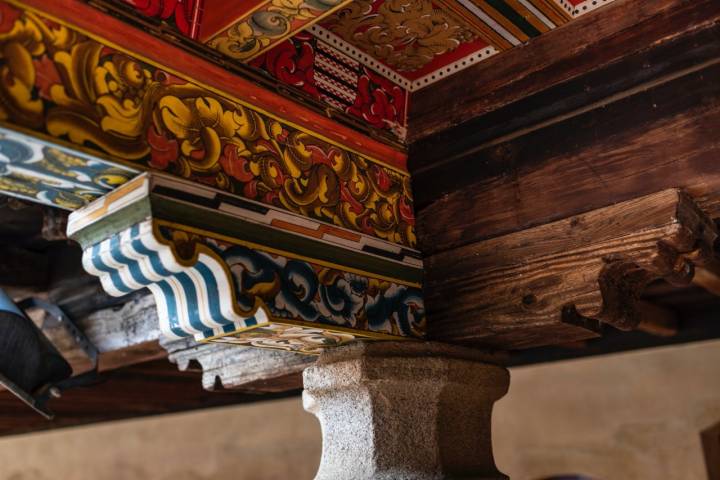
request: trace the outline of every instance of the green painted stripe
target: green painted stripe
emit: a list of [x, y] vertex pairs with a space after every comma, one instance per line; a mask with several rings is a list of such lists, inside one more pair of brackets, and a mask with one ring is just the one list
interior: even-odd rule
[[503, 0], [486, 0], [489, 5], [490, 5], [514, 24], [527, 35], [530, 37], [534, 37], [538, 36], [542, 33], [531, 24], [519, 13], [511, 7]]
[[151, 215], [151, 205], [149, 199], [145, 197], [95, 222], [73, 234], [71, 238], [79, 243], [84, 250], [138, 223], [149, 219]]
[[197, 208], [187, 204], [176, 202], [166, 197], [153, 197], [152, 204], [154, 218], [231, 237], [278, 250], [343, 266], [386, 277], [394, 278], [404, 282], [420, 284], [422, 280], [422, 269], [390, 261], [363, 253], [324, 243], [284, 231], [235, 218], [221, 212]]

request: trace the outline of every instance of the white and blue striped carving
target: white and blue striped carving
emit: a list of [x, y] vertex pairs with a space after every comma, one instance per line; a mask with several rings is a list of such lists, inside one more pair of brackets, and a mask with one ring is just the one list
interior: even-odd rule
[[148, 220], [135, 225], [96, 244], [84, 251], [83, 264], [88, 272], [99, 277], [105, 290], [111, 295], [122, 296], [145, 287], [149, 288], [155, 297], [162, 332], [170, 338], [180, 338], [190, 336], [200, 339], [233, 332], [245, 328], [268, 323], [268, 318], [263, 308], [258, 308], [254, 316], [246, 317], [237, 313], [234, 298], [227, 293], [234, 291], [233, 280], [229, 276], [221, 260], [212, 255], [200, 252], [195, 263], [189, 266], [182, 265], [177, 259], [170, 246], [160, 243], [155, 236], [152, 221]]

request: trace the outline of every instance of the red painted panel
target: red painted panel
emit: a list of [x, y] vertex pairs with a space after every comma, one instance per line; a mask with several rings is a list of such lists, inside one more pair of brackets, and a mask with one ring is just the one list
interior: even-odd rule
[[350, 58], [308, 33], [303, 32], [283, 42], [273, 49], [252, 61], [250, 65], [264, 70], [282, 82], [300, 89], [314, 97], [338, 109], [357, 117], [375, 128], [393, 131], [399, 138], [404, 138], [406, 123], [406, 111], [408, 91], [366, 66]]
[[204, 41], [220, 31], [224, 30], [233, 23], [267, 2], [269, 0], [204, 0], [204, 11], [203, 20], [201, 25], [199, 38]]
[[194, 39], [198, 36], [201, 17], [203, 10], [203, 0], [117, 0], [121, 3], [125, 3], [133, 7], [138, 13], [147, 17], [163, 21], [171, 25], [184, 35]]

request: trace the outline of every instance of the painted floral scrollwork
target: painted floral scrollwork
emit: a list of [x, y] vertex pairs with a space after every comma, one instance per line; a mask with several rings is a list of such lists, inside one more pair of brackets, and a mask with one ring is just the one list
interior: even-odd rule
[[237, 300], [243, 310], [252, 311], [259, 299], [267, 306], [273, 318], [315, 323], [358, 330], [364, 330], [401, 336], [421, 336], [425, 328], [425, 309], [420, 289], [315, 265], [306, 262], [268, 254], [239, 246], [233, 246], [223, 251], [221, 255], [229, 267], [235, 280]]
[[407, 0], [387, 0], [380, 2], [373, 0], [357, 0], [344, 7], [336, 13], [329, 23], [329, 28], [345, 40], [399, 71], [415, 71], [426, 65], [437, 56], [453, 50], [461, 44], [474, 40], [478, 35], [446, 9], [436, 8], [430, 0], [411, 1]]
[[208, 42], [208, 46], [232, 58], [240, 60], [250, 60], [270, 46], [275, 40], [284, 38], [292, 33], [293, 23], [307, 23], [342, 4], [345, 0], [271, 0], [267, 5], [234, 24], [228, 29]]
[[189, 36], [193, 36], [193, 16], [202, 0], [115, 0], [132, 6], [136, 11], [145, 16], [160, 20], [172, 22], [182, 34]]
[[0, 3], [0, 111], [0, 122], [10, 123], [57, 137], [124, 161], [166, 171], [320, 220], [408, 246], [416, 245], [409, 176], [337, 146], [161, 70], [29, 12], [18, 13], [6, 4]]

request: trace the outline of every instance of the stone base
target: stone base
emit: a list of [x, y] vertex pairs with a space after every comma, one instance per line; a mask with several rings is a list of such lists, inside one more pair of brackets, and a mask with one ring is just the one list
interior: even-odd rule
[[495, 468], [491, 446], [491, 416], [493, 403], [507, 392], [510, 373], [504, 368], [488, 363], [490, 356], [473, 350], [431, 343], [401, 342], [359, 343], [333, 349], [323, 353], [315, 365], [304, 371], [304, 408], [318, 417], [323, 433], [323, 454], [316, 480], [427, 480], [456, 479], [497, 480], [508, 478]]

